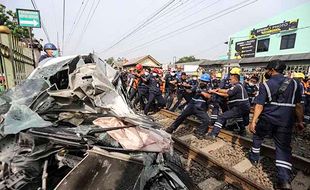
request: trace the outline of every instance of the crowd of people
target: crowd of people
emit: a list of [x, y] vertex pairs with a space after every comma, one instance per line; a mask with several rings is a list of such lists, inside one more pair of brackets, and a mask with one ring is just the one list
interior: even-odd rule
[[[182, 122], [188, 117], [193, 115], [201, 121], [201, 125], [197, 127], [194, 133], [199, 138], [215, 140], [222, 128], [231, 130], [239, 135], [245, 135], [247, 125], [249, 131], [253, 133], [253, 146], [250, 153], [249, 158], [253, 165], [258, 165], [259, 159], [260, 147], [265, 137], [270, 137], [274, 139], [276, 150], [276, 165], [278, 170], [277, 185], [280, 189], [290, 189], [290, 177], [292, 166], [290, 162], [291, 156], [291, 149], [290, 145], [293, 129], [303, 130], [305, 124], [309, 124], [310, 118], [310, 78], [301, 73], [294, 73], [293, 77], [289, 77], [285, 75], [286, 64], [278, 60], [270, 62], [265, 69], [264, 77], [257, 74], [244, 77], [243, 81], [240, 80], [242, 75], [240, 68], [232, 68], [228, 75], [222, 76], [213, 72], [210, 73], [204, 72], [199, 76], [195, 73], [188, 75], [179, 67], [170, 69], [164, 72], [160, 69], [156, 68], [151, 69], [138, 65], [127, 72], [123, 72], [122, 77], [125, 89], [127, 89], [129, 99], [133, 107], [137, 110], [142, 110], [145, 115], [148, 115], [151, 111], [155, 112], [162, 108], [172, 111], [182, 111], [177, 118], [165, 131], [171, 133], [175, 132]], [[252, 121], [249, 120], [251, 109], [254, 110]], [[209, 126], [213, 126], [212, 130], [209, 133]]]

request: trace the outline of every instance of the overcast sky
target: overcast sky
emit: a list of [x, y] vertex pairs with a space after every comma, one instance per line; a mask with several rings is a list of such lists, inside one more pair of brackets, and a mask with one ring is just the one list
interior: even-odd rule
[[[64, 54], [67, 55], [81, 53], [87, 53], [95, 51], [100, 57], [105, 58], [113, 56], [131, 58], [150, 54], [162, 63], [172, 62], [175, 55], [178, 58], [188, 55], [194, 55], [199, 58], [213, 59], [217, 59], [221, 56], [226, 54], [228, 46], [223, 43], [228, 40], [229, 36], [249, 26], [253, 25], [271, 17], [309, 1], [310, 0], [196, 0], [82, 0], [65, 0], [66, 8], [65, 18], [64, 49]], [[57, 32], [59, 37], [59, 44], [62, 48], [62, 43], [63, 29], [62, 25], [63, 13], [63, 0], [35, 0], [43, 21], [46, 27], [52, 43], [57, 44]], [[5, 5], [8, 9], [14, 10], [17, 8], [33, 9], [31, 0], [1, 0], [1, 3]], [[112, 48], [110, 47], [147, 20], [150, 20], [136, 32]], [[34, 29], [35, 37], [44, 39], [43, 43], [48, 42], [42, 29]], [[74, 29], [73, 27], [74, 21], [78, 19], [77, 15], [83, 12], [81, 18]], [[170, 5], [156, 16], [153, 15], [167, 4]], [[203, 24], [196, 21], [205, 19]], [[195, 22], [198, 23], [194, 25], [189, 25]]]

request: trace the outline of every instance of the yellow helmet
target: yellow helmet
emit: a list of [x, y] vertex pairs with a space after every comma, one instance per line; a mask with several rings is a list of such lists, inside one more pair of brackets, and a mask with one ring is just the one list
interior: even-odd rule
[[231, 69], [230, 74], [240, 75], [241, 71], [241, 69], [237, 67], [235, 67]]
[[192, 76], [198, 76], [198, 72], [193, 72]]
[[221, 73], [217, 73], [216, 76], [216, 78], [221, 78], [222, 76], [222, 74]]
[[305, 75], [304, 74], [300, 72], [301, 73], [294, 73], [293, 77], [296, 78], [300, 78], [305, 79]]

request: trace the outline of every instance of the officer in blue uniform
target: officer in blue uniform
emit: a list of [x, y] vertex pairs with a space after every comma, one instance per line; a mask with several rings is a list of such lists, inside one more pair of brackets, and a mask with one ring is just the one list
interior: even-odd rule
[[230, 72], [230, 82], [233, 86], [229, 89], [220, 89], [212, 90], [209, 92], [219, 95], [223, 97], [227, 97], [228, 99], [227, 104], [228, 102], [228, 107], [229, 109], [218, 116], [218, 120], [216, 121], [212, 130], [211, 133], [206, 136], [206, 138], [211, 139], [215, 139], [219, 133], [221, 128], [225, 126], [227, 120], [231, 119], [235, 119], [242, 118], [242, 120], [238, 122], [239, 130], [239, 134], [244, 136], [245, 132], [245, 128], [249, 123], [250, 104], [249, 101], [248, 96], [244, 87], [240, 82], [240, 69], [238, 68], [233, 68]]
[[310, 77], [308, 77], [305, 81], [306, 86], [305, 93], [305, 109], [304, 120], [306, 124], [310, 124]]
[[200, 120], [202, 124], [197, 128], [196, 133], [197, 135], [202, 136], [207, 133], [209, 124], [209, 117], [206, 111], [207, 111], [208, 107], [208, 100], [209, 100], [211, 96], [208, 92], [210, 88], [210, 75], [206, 74], [203, 74], [200, 78], [200, 80], [199, 85], [192, 89], [195, 94], [181, 114], [178, 117], [172, 125], [166, 129], [166, 132], [171, 133], [173, 133], [186, 118], [192, 115], [194, 115]]
[[278, 60], [276, 60], [269, 62], [266, 69], [265, 78], [269, 80], [259, 85], [259, 93], [255, 100], [255, 109], [252, 122], [249, 126], [250, 131], [253, 133], [253, 143], [249, 158], [253, 165], [258, 165], [260, 149], [264, 137], [273, 137], [276, 149], [277, 182], [275, 186], [276, 189], [291, 189], [290, 181], [291, 177], [292, 164], [290, 163], [291, 157], [291, 145], [290, 147], [293, 127], [295, 123], [298, 130], [303, 130], [303, 111], [301, 103], [301, 96], [300, 85], [293, 79], [287, 78], [283, 76], [283, 72], [287, 66]]
[[148, 70], [144, 70], [142, 65], [140, 64], [139, 63], [136, 67], [137, 72], [136, 76], [138, 79], [138, 96], [134, 101], [133, 105], [136, 106], [139, 101], [140, 105], [140, 109], [143, 110], [144, 110], [145, 106], [145, 102], [147, 102], [149, 95], [149, 88], [147, 84], [147, 77], [149, 77], [149, 73]]
[[56, 46], [52, 43], [46, 43], [43, 48], [45, 53], [46, 54], [41, 55], [39, 59], [39, 63], [40, 62], [45, 59], [48, 58], [54, 58], [55, 56], [55, 50], [57, 50]]
[[254, 105], [254, 101], [256, 94], [257, 96], [258, 90], [258, 84], [259, 78], [256, 76], [252, 76], [247, 84], [246, 82], [245, 84], [245, 88], [247, 92], [249, 97], [250, 105], [252, 106]]
[[159, 107], [161, 108], [165, 107], [165, 103], [166, 104], [161, 92], [160, 87], [162, 82], [160, 77], [159, 75], [159, 71], [156, 67], [155, 69], [154, 67], [152, 75], [149, 75], [148, 79], [147, 77], [147, 83], [149, 87], [149, 93], [148, 102], [145, 107], [144, 112], [145, 115], [147, 115], [149, 111], [150, 107], [154, 102], [156, 100], [158, 104]]
[[176, 72], [173, 68], [170, 73], [168, 73], [165, 77], [165, 98], [164, 98], [166, 102], [166, 107], [168, 110], [171, 106], [176, 93], [176, 82], [177, 84]]
[[[220, 113], [220, 111], [221, 109], [223, 113], [224, 112], [228, 110], [226, 98], [218, 95], [216, 94], [212, 94], [212, 98], [211, 113], [210, 117], [211, 119], [211, 124], [214, 125], [214, 124], [217, 120]], [[231, 88], [231, 85], [229, 81], [228, 75], [226, 76], [225, 76], [223, 80], [221, 80], [217, 79], [212, 82], [212, 85], [213, 89], [217, 89], [218, 88], [223, 89], [227, 89]]]
[[191, 99], [189, 93], [186, 92], [186, 89], [190, 89], [191, 87], [191, 86], [188, 82], [186, 73], [184, 72], [181, 73], [181, 78], [179, 79], [177, 79], [177, 101], [174, 105], [174, 106], [169, 110], [174, 112], [179, 106], [184, 98], [186, 102], [186, 105]]

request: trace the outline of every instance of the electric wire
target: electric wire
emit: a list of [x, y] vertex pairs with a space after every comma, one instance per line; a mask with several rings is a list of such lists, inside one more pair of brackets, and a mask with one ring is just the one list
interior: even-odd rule
[[115, 43], [109, 47], [104, 50], [99, 53], [101, 53], [105, 52], [111, 49], [122, 42], [123, 41], [134, 34], [142, 28], [151, 23], [150, 21], [157, 17], [158, 15], [159, 14], [167, 8], [174, 2], [175, 2], [175, 0], [171, 0], [167, 3], [157, 11], [152, 16], [148, 18], [141, 24], [133, 30], [131, 31]]
[[85, 0], [83, 0], [80, 6], [76, 15], [73, 23], [69, 33], [66, 39], [67, 43], [69, 43], [71, 39], [74, 29], [76, 26], [79, 16], [81, 13]]
[[[52, 42], [51, 41], [49, 37], [48, 32], [42, 18], [42, 15], [40, 15], [41, 19], [42, 28], [46, 37], [48, 42]], [[38, 10], [37, 5], [36, 6], [35, 0], [31, 0], [32, 5], [35, 10]]]
[[[85, 34], [88, 28], [88, 26], [90, 23], [96, 11], [101, 0], [98, 0], [96, 6], [95, 4], [95, 8], [93, 10], [93, 5], [94, 3], [92, 5], [88, 15], [86, 21], [82, 30], [82, 32], [77, 45], [76, 44], [75, 50], [75, 52], [78, 46], [79, 48], [79, 45], [82, 41]], [[94, 2], [96, 1], [92, 1]]]
[[154, 42], [158, 43], [159, 42], [168, 39], [177, 35], [193, 29], [197, 27], [201, 26], [207, 23], [215, 20], [230, 13], [234, 12], [242, 8], [254, 3], [259, 0], [255, 0], [251, 2], [247, 3], [243, 5], [242, 4], [249, 1], [250, 0], [245, 0], [247, 1], [242, 1], [242, 2], [229, 7], [216, 13], [209, 16], [196, 21], [188, 25], [184, 26], [172, 31], [162, 35], [154, 39], [137, 46], [126, 51], [121, 52], [123, 53], [127, 53], [132, 52], [154, 43]]
[[[172, 26], [189, 18], [201, 12], [202, 11], [203, 11], [210, 7], [215, 5], [221, 1], [223, 0], [216, 0], [216, 1], [210, 4], [205, 5], [207, 6], [202, 7], [196, 11], [190, 14], [185, 15], [185, 16], [178, 20], [170, 23], [168, 27], [168, 28]], [[144, 33], [144, 35], [149, 36], [151, 32], [152, 33], [157, 33], [166, 29], [167, 29], [167, 26], [162, 28], [158, 26], [156, 27], [157, 26], [153, 27], [157, 29], [153, 30], [149, 30], [151, 31], [148, 33]], [[141, 36], [137, 39], [135, 40], [137, 41], [144, 38], [143, 34], [142, 36]]]

